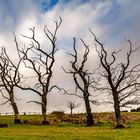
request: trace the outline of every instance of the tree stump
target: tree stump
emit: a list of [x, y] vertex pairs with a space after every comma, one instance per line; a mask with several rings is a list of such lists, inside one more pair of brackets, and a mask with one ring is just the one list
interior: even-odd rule
[[0, 128], [8, 127], [8, 124], [0, 124]]

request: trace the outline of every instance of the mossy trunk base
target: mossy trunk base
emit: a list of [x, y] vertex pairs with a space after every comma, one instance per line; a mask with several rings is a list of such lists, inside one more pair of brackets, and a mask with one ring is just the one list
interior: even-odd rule
[[125, 128], [123, 124], [124, 123], [118, 123], [116, 124], [115, 124], [114, 128], [117, 129]]
[[21, 120], [19, 119], [14, 119], [14, 124], [22, 124]]
[[50, 125], [50, 123], [47, 119], [46, 121], [42, 121], [42, 125]]
[[94, 125], [93, 116], [92, 114], [88, 115], [87, 116], [87, 126], [93, 126]]
[[115, 126], [115, 130], [116, 129], [124, 128], [124, 125], [123, 124], [119, 124]]
[[115, 130], [116, 129], [126, 128], [125, 127], [123, 123], [122, 120], [116, 120], [116, 122], [114, 126]]

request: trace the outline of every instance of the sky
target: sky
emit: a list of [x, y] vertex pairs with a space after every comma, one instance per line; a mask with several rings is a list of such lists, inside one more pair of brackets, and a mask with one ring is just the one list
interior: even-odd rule
[[[74, 85], [71, 77], [65, 74], [60, 66], [69, 67], [69, 63], [70, 58], [65, 53], [72, 50], [72, 38], [75, 37], [78, 39], [82, 38], [90, 47], [93, 51], [89, 54], [88, 66], [92, 71], [93, 67], [89, 64], [93, 63], [96, 68], [98, 60], [97, 55], [94, 49], [94, 43], [93, 38], [89, 32], [88, 28], [90, 28], [102, 42], [105, 42], [106, 48], [114, 50], [123, 47], [124, 49], [128, 45], [125, 41], [125, 39], [129, 39], [133, 42], [134, 46], [138, 46], [140, 43], [140, 4], [140, 0], [0, 0], [0, 46], [5, 46], [9, 55], [14, 59], [15, 59], [16, 54], [13, 33], [14, 31], [20, 43], [24, 42], [27, 43], [25, 38], [23, 38], [20, 34], [30, 35], [28, 28], [36, 27], [36, 31], [37, 33], [36, 37], [43, 46], [45, 46], [46, 40], [43, 33], [43, 28], [46, 23], [51, 30], [54, 25], [54, 20], [58, 20], [60, 16], [63, 21], [58, 33], [57, 41], [57, 45], [59, 49], [58, 53], [56, 55], [56, 64], [54, 67], [54, 76], [52, 82], [56, 83], [69, 89], [74, 91]], [[49, 95], [48, 106], [48, 112], [55, 110], [63, 110], [68, 113], [68, 109], [66, 106], [68, 100], [72, 100], [78, 103], [84, 103], [81, 99], [74, 97], [65, 96], [58, 93], [54, 93], [51, 95]], [[17, 100], [20, 112], [41, 112], [40, 107], [35, 104], [27, 104], [26, 102], [30, 99], [35, 99], [39, 98], [34, 94], [29, 92], [24, 92], [17, 90], [16, 93], [17, 98], [22, 100]], [[92, 105], [92, 111], [96, 112], [101, 111], [105, 111], [112, 110], [112, 108], [104, 105], [98, 106]], [[8, 106], [8, 105], [0, 106], [0, 112], [9, 112], [13, 110]], [[75, 111], [80, 112], [85, 112], [85, 108], [82, 104], [79, 108], [75, 109]], [[80, 46], [80, 42], [78, 40], [78, 52], [82, 51]], [[4, 101], [1, 96], [0, 101]], [[137, 56], [137, 60], [140, 58]]]

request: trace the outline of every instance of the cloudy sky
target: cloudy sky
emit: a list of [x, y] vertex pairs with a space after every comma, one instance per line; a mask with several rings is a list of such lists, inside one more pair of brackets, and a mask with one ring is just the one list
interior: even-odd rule
[[[36, 38], [45, 46], [46, 39], [43, 36], [43, 27], [46, 23], [50, 28], [53, 28], [54, 22], [52, 21], [57, 20], [61, 17], [63, 21], [59, 31], [57, 39], [57, 43], [59, 50], [56, 55], [57, 61], [54, 69], [54, 73], [53, 82], [62, 86], [69, 89], [74, 90], [72, 78], [64, 73], [61, 68], [62, 65], [68, 68], [69, 59], [66, 54], [67, 51], [72, 51], [72, 38], [75, 37], [78, 39], [80, 38], [84, 39], [86, 43], [90, 45], [91, 50], [93, 50], [89, 57], [89, 68], [92, 69], [91, 63], [95, 64], [96, 67], [97, 61], [97, 56], [94, 50], [94, 42], [92, 37], [89, 32], [88, 28], [92, 29], [99, 39], [106, 43], [106, 47], [113, 49], [124, 47], [127, 47], [127, 43], [123, 40], [126, 38], [131, 40], [134, 44], [136, 46], [140, 44], [140, 6], [140, 0], [0, 0], [0, 45], [6, 47], [9, 54], [13, 59], [15, 55], [15, 46], [14, 41], [13, 32], [15, 32], [19, 42], [26, 42], [25, 38], [21, 37], [20, 33], [21, 34], [31, 35], [28, 28], [36, 27]], [[78, 104], [79, 102], [83, 103], [82, 100], [72, 97], [68, 97], [55, 93], [51, 94], [53, 95], [49, 95], [48, 108], [48, 112], [51, 112], [53, 110], [62, 110], [66, 111], [68, 110], [66, 106], [68, 100], [75, 100]], [[30, 99], [37, 99], [36, 95], [32, 93], [28, 92], [23, 92], [16, 90], [16, 96], [22, 100], [17, 101], [19, 106], [20, 112], [25, 112], [23, 111], [32, 112], [36, 111], [40, 113], [40, 107], [34, 104], [25, 104]], [[92, 106], [92, 111], [106, 111], [110, 109], [103, 106]], [[8, 112], [12, 111], [8, 104], [4, 106], [0, 106], [0, 112]], [[84, 106], [82, 106], [77, 109], [78, 112], [84, 112]], [[0, 101], [4, 101], [1, 96]], [[79, 42], [78, 45], [82, 45]]]

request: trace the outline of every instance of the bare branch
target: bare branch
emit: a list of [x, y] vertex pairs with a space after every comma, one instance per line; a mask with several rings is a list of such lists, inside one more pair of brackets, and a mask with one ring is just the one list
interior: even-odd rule
[[51, 86], [51, 82], [53, 71], [52, 69], [54, 65], [55, 61], [55, 54], [58, 49], [56, 47], [57, 33], [60, 26], [62, 22], [62, 20], [63, 19], [59, 18], [59, 21], [55, 21], [54, 31], [50, 30], [47, 26], [46, 24], [44, 27], [44, 33], [50, 43], [50, 47], [48, 53], [47, 51], [43, 49], [42, 45], [39, 40], [36, 39], [36, 32], [35, 27], [29, 29], [32, 33], [33, 34], [29, 37], [25, 35], [21, 35], [25, 38], [29, 39], [30, 43], [31, 42], [27, 47], [26, 45], [23, 49], [16, 45], [20, 56], [23, 56], [23, 61], [22, 61], [27, 69], [29, 69], [34, 72], [32, 73], [35, 75], [31, 76], [37, 81], [35, 84], [26, 86], [19, 84], [16, 86], [23, 90], [28, 90], [32, 91], [36, 94], [40, 96], [41, 100], [41, 103], [40, 103], [36, 101], [31, 101], [29, 102], [34, 102], [41, 105], [42, 112], [43, 118], [44, 120], [42, 121], [46, 122], [46, 115], [47, 97], [48, 93], [52, 91], [55, 88], [61, 91], [61, 87], [60, 89], [57, 85]]
[[29, 101], [26, 103], [35, 103], [39, 105], [41, 105], [43, 104], [37, 101]]
[[97, 87], [97, 90], [105, 91], [105, 90], [110, 92], [113, 98], [114, 109], [115, 111], [115, 115], [117, 123], [119, 123], [121, 119], [120, 107], [128, 106], [129, 104], [131, 105], [137, 103], [138, 103], [131, 99], [133, 96], [136, 97], [137, 97], [137, 93], [139, 92], [140, 88], [140, 64], [132, 65], [130, 62], [132, 54], [137, 52], [140, 47], [133, 49], [132, 44], [130, 40], [126, 40], [129, 44], [129, 49], [126, 54], [126, 58], [125, 62], [117, 64], [117, 58], [116, 54], [119, 54], [120, 50], [116, 52], [114, 50], [111, 54], [112, 59], [111, 62], [109, 58], [109, 54], [105, 49], [104, 44], [99, 41], [94, 33], [89, 29], [91, 34], [92, 34], [96, 43], [95, 47], [98, 54], [98, 55], [100, 62], [99, 70], [98, 74], [103, 77], [106, 82], [104, 87]]
[[[94, 74], [85, 69], [85, 65], [88, 59], [89, 50], [89, 46], [81, 39], [82, 44], [84, 47], [85, 48], [84, 53], [83, 55], [81, 64], [78, 63], [78, 55], [76, 47], [76, 40], [77, 39], [73, 38], [73, 47], [74, 53], [66, 53], [73, 58], [73, 61], [70, 62], [71, 66], [71, 69], [67, 71], [62, 67], [63, 71], [67, 73], [67, 74], [71, 74], [75, 83], [76, 87], [75, 89], [75, 93], [71, 93], [65, 92], [65, 94], [69, 95], [73, 95], [78, 97], [84, 99], [85, 103], [86, 110], [87, 114], [87, 125], [91, 126], [94, 122], [93, 121], [93, 117], [91, 112], [90, 103], [90, 102], [95, 103], [95, 101], [89, 99], [90, 96], [89, 89], [91, 87], [93, 86], [91, 85], [95, 83], [95, 80], [92, 76]], [[78, 90], [82, 91], [81, 92], [81, 96], [80, 93], [78, 95]]]

